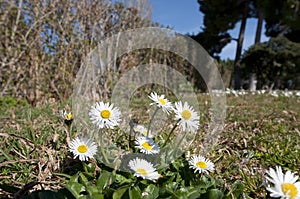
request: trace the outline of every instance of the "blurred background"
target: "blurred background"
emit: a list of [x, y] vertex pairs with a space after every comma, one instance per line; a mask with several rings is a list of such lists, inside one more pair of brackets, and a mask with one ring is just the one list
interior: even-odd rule
[[[0, 96], [10, 96], [23, 98], [33, 105], [44, 102], [62, 100], [70, 98], [72, 94], [73, 84], [77, 73], [84, 59], [103, 39], [121, 31], [142, 27], [163, 27], [170, 28], [193, 39], [203, 46], [214, 59], [222, 75], [225, 86], [229, 88], [254, 90], [259, 89], [282, 89], [295, 90], [300, 89], [300, 20], [299, 15], [300, 0], [174, 0], [170, 1], [152, 0], [125, 0], [121, 1], [103, 0], [84, 0], [80, 1], [70, 0], [0, 0]], [[118, 57], [113, 66], [109, 66], [109, 70], [104, 76], [105, 81], [100, 82], [102, 88], [101, 95], [108, 97], [115, 80], [131, 68], [140, 64], [152, 62], [170, 65], [185, 74], [199, 92], [206, 91], [206, 87], [197, 71], [188, 63], [172, 53], [149, 49], [145, 49]]]

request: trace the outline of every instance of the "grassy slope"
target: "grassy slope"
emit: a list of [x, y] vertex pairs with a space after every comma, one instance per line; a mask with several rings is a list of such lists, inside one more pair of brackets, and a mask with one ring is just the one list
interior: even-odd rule
[[[237, 179], [245, 181], [246, 191], [251, 198], [266, 198], [266, 193], [264, 186], [264, 170], [279, 164], [285, 169], [289, 169], [298, 172], [300, 165], [299, 157], [300, 153], [300, 114], [299, 97], [288, 98], [257, 95], [247, 95], [242, 97], [227, 96], [227, 116], [225, 128], [219, 137], [219, 141], [209, 154], [209, 158], [216, 163], [216, 171], [213, 175], [224, 179], [225, 183], [230, 184]], [[8, 191], [19, 192], [23, 186], [28, 185], [28, 190], [32, 188], [35, 182], [43, 182], [33, 188], [57, 189], [65, 184], [65, 177], [54, 174], [59, 172], [72, 173], [73, 163], [69, 156], [66, 141], [66, 127], [56, 115], [63, 106], [62, 104], [52, 104], [37, 108], [29, 107], [24, 101], [8, 98], [0, 99], [0, 146], [0, 196], [8, 194]], [[205, 105], [205, 101], [209, 101], [208, 96], [198, 96], [203, 110], [202, 119], [209, 107]]]

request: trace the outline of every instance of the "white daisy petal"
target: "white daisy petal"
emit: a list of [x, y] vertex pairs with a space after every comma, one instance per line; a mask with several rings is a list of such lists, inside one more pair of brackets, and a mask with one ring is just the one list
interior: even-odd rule
[[145, 136], [141, 136], [137, 138], [135, 142], [136, 146], [135, 147], [139, 149], [140, 149], [141, 152], [147, 154], [156, 154], [160, 152], [160, 149], [158, 145], [150, 138], [144, 137]]
[[178, 120], [179, 120], [179, 124], [182, 128], [183, 131], [188, 130], [186, 131], [196, 132], [199, 127], [199, 122], [200, 118], [198, 115], [191, 106], [190, 107], [186, 101], [184, 104], [180, 101], [175, 103], [175, 107], [174, 109], [175, 115], [175, 119]]
[[214, 165], [211, 161], [207, 159], [202, 156], [199, 155], [195, 155], [191, 157], [189, 161], [190, 168], [193, 168], [195, 170], [195, 174], [196, 172], [208, 174], [210, 172], [214, 170]]
[[80, 138], [76, 137], [70, 144], [70, 152], [72, 152], [74, 156], [74, 160], [75, 159], [79, 156], [79, 160], [81, 161], [85, 161], [89, 159], [89, 158], [93, 158], [97, 151], [97, 147], [95, 143], [91, 140], [87, 138]]
[[277, 166], [276, 167], [276, 172], [275, 170], [271, 168], [266, 172], [268, 176], [266, 176], [266, 178], [269, 183], [271, 182], [274, 186], [274, 187], [269, 186], [265, 188], [270, 192], [270, 196], [273, 197], [279, 197], [283, 199], [300, 199], [300, 182], [296, 182], [298, 178], [295, 174], [290, 171], [288, 171], [284, 174], [281, 167]]
[[110, 128], [112, 129], [119, 124], [121, 113], [118, 108], [114, 107], [113, 104], [99, 102], [94, 105], [96, 106], [92, 106], [90, 111], [89, 114], [90, 118], [92, 122], [93, 123], [98, 126], [99, 129], [106, 128]]
[[298, 180], [298, 176], [293, 174], [291, 171], [287, 171], [284, 177], [284, 181], [288, 181], [292, 183], [294, 183]]
[[142, 177], [143, 179], [154, 180], [158, 179], [159, 178], [159, 174], [158, 173], [151, 163], [143, 159], [137, 158], [134, 159], [129, 161], [129, 165], [130, 169], [134, 171], [134, 176], [138, 177]]
[[162, 108], [162, 110], [168, 114], [172, 111], [173, 107], [171, 102], [167, 99], [166, 99], [164, 95], [159, 95], [155, 92], [152, 92], [149, 97], [150, 99], [154, 101], [154, 102], [149, 105], [157, 105], [157, 107]]

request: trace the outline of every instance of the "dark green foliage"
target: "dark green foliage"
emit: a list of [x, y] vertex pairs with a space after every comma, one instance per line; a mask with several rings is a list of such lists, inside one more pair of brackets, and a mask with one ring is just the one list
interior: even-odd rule
[[286, 1], [278, 0], [265, 0], [260, 2], [262, 8], [264, 13], [266, 24], [266, 35], [273, 37], [281, 36], [285, 36], [292, 41], [300, 43], [299, 35], [300, 31], [300, 17], [299, 0], [290, 0]]
[[243, 71], [245, 75], [252, 73], [256, 73], [258, 79], [259, 87], [263, 85], [269, 85], [269, 86], [273, 83], [278, 84], [279, 87], [285, 88], [287, 85], [283, 84], [279, 85], [279, 81], [286, 81], [290, 79], [294, 80], [300, 72], [300, 44], [292, 42], [287, 39], [283, 37], [278, 38], [273, 38], [266, 42], [255, 45], [245, 52], [242, 61], [244, 65]]
[[[148, 199], [167, 198], [188, 198], [192, 199], [201, 198], [207, 199], [230, 198], [234, 197], [239, 198], [243, 192], [243, 186], [240, 181], [236, 181], [233, 187], [229, 190], [224, 185], [222, 181], [209, 176], [196, 174], [188, 167], [187, 162], [182, 159], [177, 159], [169, 168], [162, 172], [163, 177], [156, 182], [136, 178], [131, 174], [125, 176], [120, 173], [101, 170], [99, 175], [94, 176], [95, 170], [86, 170], [78, 173], [70, 177], [69, 181], [64, 188], [58, 191], [38, 191], [34, 192], [28, 196], [24, 197], [26, 199], [46, 199], [51, 197], [56, 199], [71, 198], [90, 198], [101, 199], [105, 198], [122, 199], [135, 199], [144, 198]], [[95, 168], [90, 164], [83, 167]]]
[[209, 32], [213, 34], [217, 34], [226, 32], [230, 29], [232, 29], [235, 27], [235, 23], [240, 20], [240, 4], [238, 1], [234, 0], [227, 1], [223, 0], [219, 1], [213, 0], [215, 1], [203, 0], [198, 0], [198, 2], [200, 6], [200, 11], [205, 15], [204, 17], [204, 21], [205, 31]]
[[203, 48], [207, 50], [207, 51], [210, 55], [215, 57], [215, 58], [219, 59], [220, 58], [216, 55], [219, 54], [220, 54], [223, 48], [231, 41], [231, 37], [230, 34], [226, 33], [221, 33], [217, 35], [214, 35], [207, 32], [201, 32], [196, 35], [189, 36], [203, 46]]
[[240, 4], [237, 0], [225, 1], [223, 0], [219, 1], [215, 1], [197, 0], [200, 6], [200, 10], [204, 15], [204, 22], [203, 32], [201, 32], [196, 35], [190, 36], [202, 45], [208, 52], [212, 56], [218, 58], [217, 54], [221, 53], [222, 49], [233, 39], [228, 32], [228, 30], [235, 28], [235, 24], [240, 20], [241, 12]]

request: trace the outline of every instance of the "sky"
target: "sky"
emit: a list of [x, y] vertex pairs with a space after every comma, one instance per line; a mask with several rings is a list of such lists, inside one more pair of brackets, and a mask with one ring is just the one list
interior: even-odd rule
[[[194, 33], [196, 34], [200, 32], [203, 25], [203, 14], [199, 10], [199, 5], [196, 0], [149, 0], [152, 7], [152, 20], [161, 24], [165, 26], [170, 26], [175, 31], [182, 34], [190, 33], [190, 34]], [[246, 29], [243, 46], [243, 50], [247, 50], [254, 42], [257, 20], [255, 19], [248, 19]], [[237, 45], [235, 41], [231, 41], [222, 51], [220, 55], [222, 59], [234, 59], [235, 55], [236, 45]], [[240, 23], [238, 23], [235, 29], [229, 31], [229, 32], [233, 38], [238, 38], [239, 29]], [[264, 35], [261, 36], [261, 42], [269, 40], [265, 35]]]

